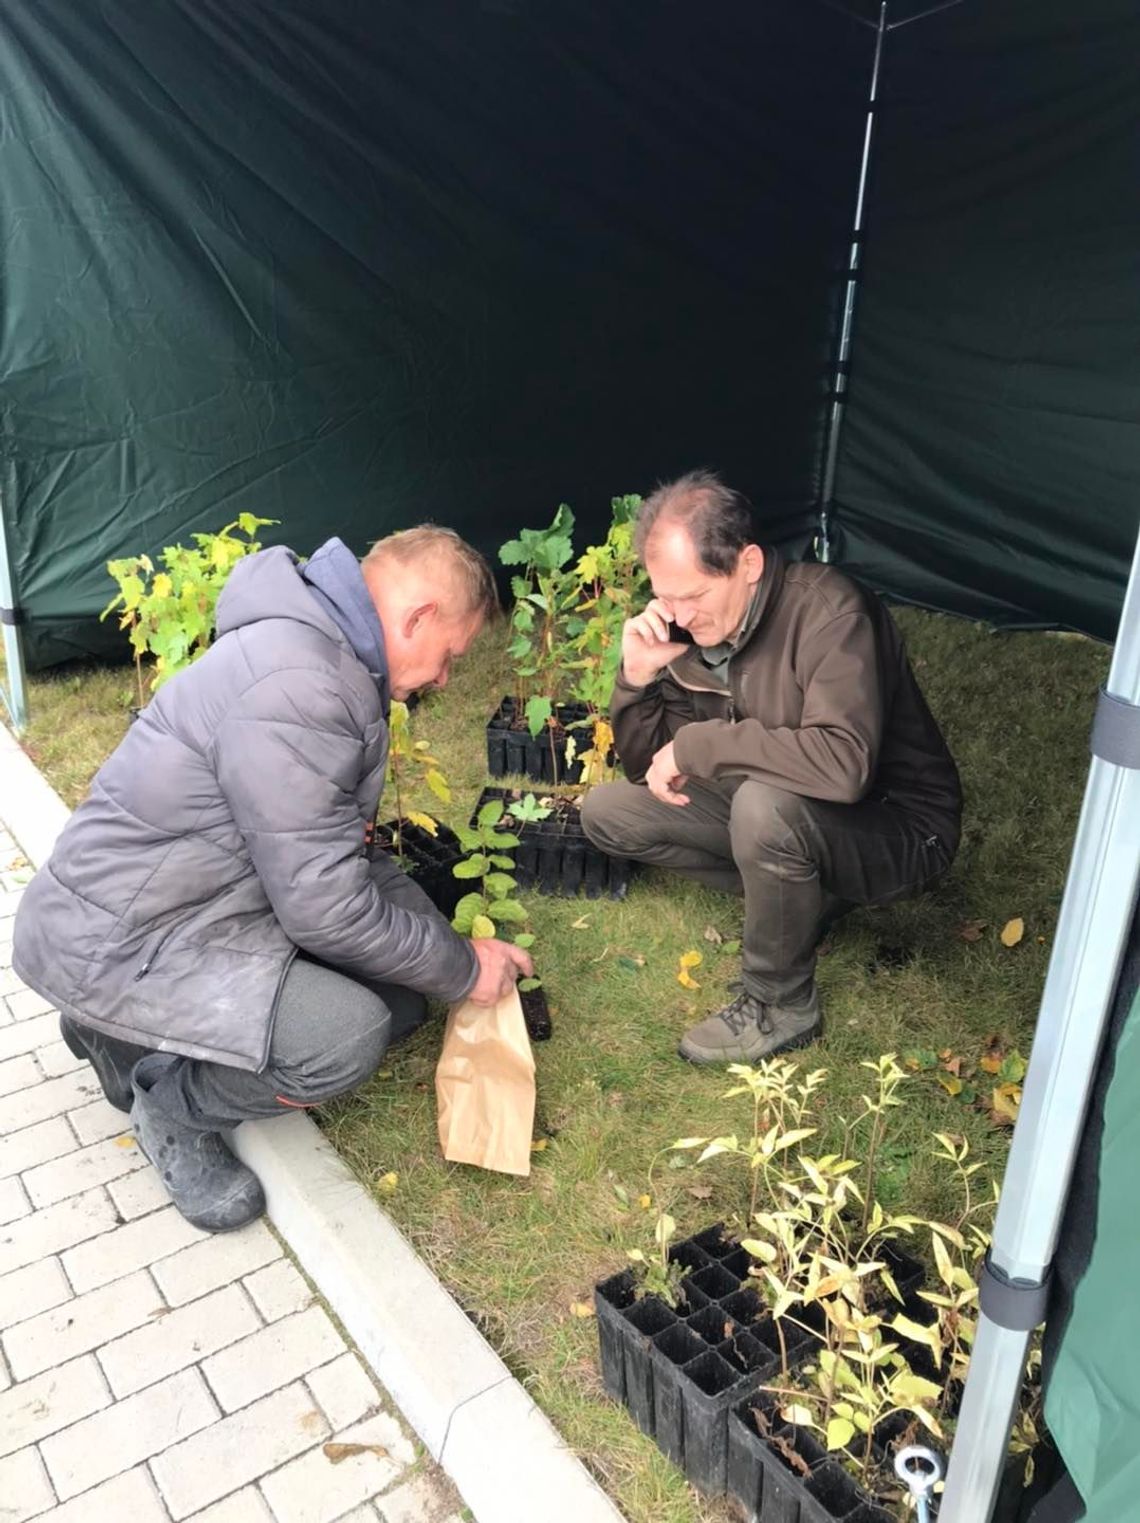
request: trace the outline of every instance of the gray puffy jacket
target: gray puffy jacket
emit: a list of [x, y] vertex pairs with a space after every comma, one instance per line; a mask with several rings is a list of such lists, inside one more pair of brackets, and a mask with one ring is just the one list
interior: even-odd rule
[[334, 539], [302, 568], [283, 546], [263, 551], [238, 564], [219, 598], [216, 641], [204, 657], [160, 689], [101, 770], [22, 899], [15, 926], [14, 966], [23, 979], [66, 1014], [121, 1039], [252, 1070], [267, 1064], [277, 990], [297, 948], [353, 976], [394, 982], [451, 1001], [468, 993], [478, 972], [472, 949], [440, 917], [411, 911], [383, 893], [383, 875], [364, 856], [364, 835], [382, 790], [387, 750], [383, 637], [354, 558]]

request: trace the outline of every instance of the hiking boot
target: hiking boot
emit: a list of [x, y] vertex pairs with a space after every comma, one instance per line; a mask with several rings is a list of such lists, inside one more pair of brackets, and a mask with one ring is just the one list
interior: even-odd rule
[[818, 993], [813, 983], [808, 1000], [794, 1006], [779, 1006], [765, 1003], [741, 989], [730, 1003], [687, 1031], [678, 1048], [679, 1054], [688, 1061], [699, 1064], [752, 1063], [808, 1044], [822, 1032], [822, 1021]]
[[153, 1054], [138, 1064], [133, 1075], [134, 1097], [130, 1120], [140, 1149], [158, 1171], [175, 1206], [190, 1223], [208, 1232], [232, 1231], [263, 1215], [267, 1203], [258, 1177], [235, 1156], [219, 1132], [195, 1129], [173, 1120], [162, 1107], [162, 1081], [172, 1070], [168, 1055]]
[[60, 1015], [61, 1038], [74, 1056], [89, 1062], [94, 1070], [108, 1102], [119, 1111], [130, 1112], [133, 1100], [131, 1074], [134, 1067], [152, 1049], [107, 1036], [66, 1016]]

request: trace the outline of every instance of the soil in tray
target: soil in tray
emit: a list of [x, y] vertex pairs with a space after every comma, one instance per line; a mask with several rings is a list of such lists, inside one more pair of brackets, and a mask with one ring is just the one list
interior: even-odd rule
[[520, 992], [520, 1001], [528, 1035], [533, 1042], [549, 1040], [552, 1035], [552, 1023], [545, 991], [541, 986], [535, 989]]

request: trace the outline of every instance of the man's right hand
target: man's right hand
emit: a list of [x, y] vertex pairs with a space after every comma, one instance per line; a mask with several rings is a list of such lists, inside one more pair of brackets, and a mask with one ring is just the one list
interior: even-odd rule
[[622, 668], [625, 679], [634, 686], [643, 687], [653, 680], [662, 669], [687, 649], [686, 644], [668, 639], [671, 616], [668, 606], [661, 599], [653, 599], [641, 613], [625, 622], [622, 633]]
[[514, 986], [520, 975], [528, 977], [533, 976], [533, 961], [524, 950], [512, 944], [493, 938], [475, 938], [471, 943], [479, 965], [479, 973], [475, 984], [467, 997], [478, 1006], [492, 1006], [507, 995]]

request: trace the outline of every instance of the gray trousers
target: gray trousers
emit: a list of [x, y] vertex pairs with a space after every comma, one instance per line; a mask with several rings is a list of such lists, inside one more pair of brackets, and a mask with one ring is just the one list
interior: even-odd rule
[[748, 993], [773, 1005], [799, 1004], [809, 996], [823, 927], [855, 905], [880, 904], [916, 893], [946, 872], [953, 852], [917, 821], [889, 803], [869, 800], [853, 804], [828, 803], [752, 780], [718, 784], [688, 780], [683, 790], [692, 800], [686, 807], [661, 803], [641, 784], [617, 782], [596, 787], [587, 794], [582, 807], [582, 825], [589, 839], [602, 850], [680, 872], [718, 890], [745, 896], [741, 978]]
[[[377, 1070], [389, 1046], [410, 1034], [428, 1018], [425, 997], [399, 985], [364, 982], [299, 954], [288, 969], [277, 999], [268, 1066], [260, 1073], [169, 1054], [167, 1070], [149, 1088], [154, 1102], [172, 1121], [208, 1131], [230, 1129], [243, 1120], [269, 1118], [318, 1103], [357, 1087]], [[396, 881], [385, 871], [382, 892], [418, 913], [440, 913], [412, 880], [401, 875]], [[121, 1043], [120, 1060], [131, 1051], [130, 1044]], [[141, 1059], [149, 1049], [133, 1049]]]

